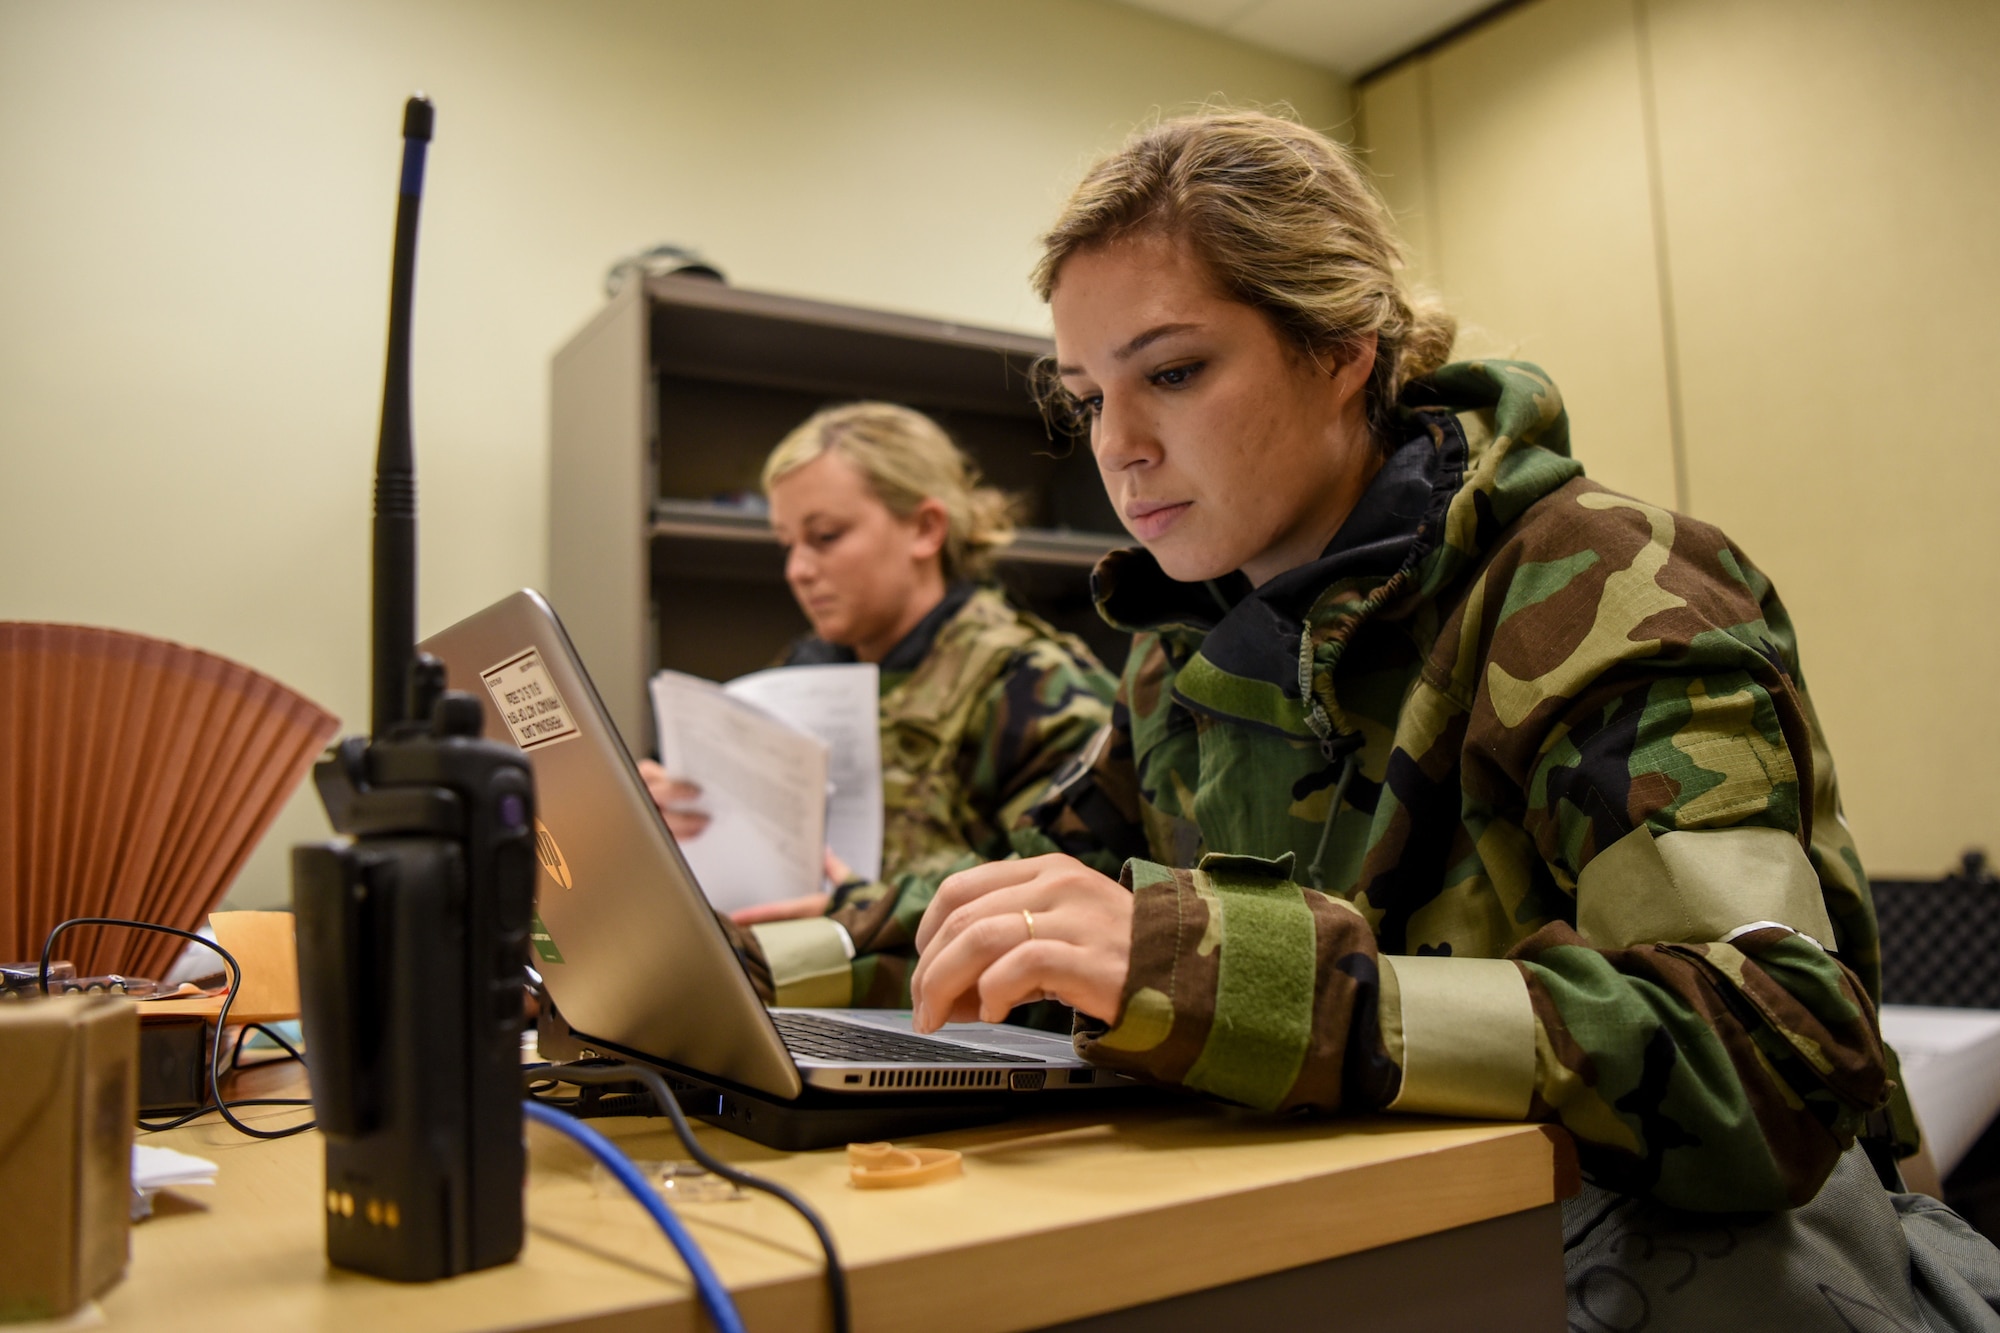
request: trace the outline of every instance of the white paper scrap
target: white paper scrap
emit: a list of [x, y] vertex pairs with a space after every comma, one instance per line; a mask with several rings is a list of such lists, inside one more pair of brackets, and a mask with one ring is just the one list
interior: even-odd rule
[[217, 1164], [210, 1160], [166, 1148], [135, 1145], [133, 1149], [133, 1183], [135, 1188], [146, 1190], [193, 1185], [213, 1185], [218, 1172]]
[[154, 1196], [162, 1189], [214, 1185], [218, 1169], [213, 1161], [169, 1149], [135, 1144], [132, 1150], [132, 1218], [136, 1221], [151, 1216]]

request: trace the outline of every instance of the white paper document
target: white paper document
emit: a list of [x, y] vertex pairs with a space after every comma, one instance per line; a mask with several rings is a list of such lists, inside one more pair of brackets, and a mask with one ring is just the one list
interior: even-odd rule
[[774, 668], [739, 677], [723, 687], [733, 696], [751, 703], [800, 730], [818, 737], [829, 749], [826, 843], [840, 860], [862, 879], [878, 879], [881, 867], [883, 813], [879, 713], [879, 670], [872, 662]]
[[872, 879], [879, 873], [882, 817], [876, 667], [862, 664], [772, 669], [723, 685], [678, 672], [659, 671], [651, 684], [662, 764], [669, 773], [696, 783], [703, 793], [692, 805], [711, 819], [704, 832], [681, 843], [681, 851], [712, 904], [722, 911], [814, 893], [823, 887], [823, 850], [829, 845], [855, 872]]

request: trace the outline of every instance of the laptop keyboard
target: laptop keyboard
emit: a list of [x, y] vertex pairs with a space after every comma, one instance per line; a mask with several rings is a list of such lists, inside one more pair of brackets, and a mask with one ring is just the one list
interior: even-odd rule
[[1041, 1064], [1035, 1057], [990, 1052], [921, 1037], [873, 1029], [809, 1014], [785, 1012], [771, 1014], [785, 1043], [794, 1054], [826, 1060], [870, 1063], [956, 1064]]

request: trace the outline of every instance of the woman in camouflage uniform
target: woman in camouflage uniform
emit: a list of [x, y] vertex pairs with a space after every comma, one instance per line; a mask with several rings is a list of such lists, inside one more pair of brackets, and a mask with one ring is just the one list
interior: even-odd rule
[[1135, 634], [1109, 734], [1028, 820], [1050, 854], [965, 871], [943, 884], [918, 932], [917, 1027], [985, 1016], [1046, 993], [1076, 1007], [1078, 1048], [1097, 1063], [1260, 1108], [1451, 1114], [1560, 1123], [1574, 1136], [1590, 1184], [1564, 1211], [1573, 1329], [1999, 1327], [2000, 1254], [1935, 1200], [1885, 1189], [1857, 1137], [1878, 1128], [1895, 1084], [1875, 1019], [1880, 977], [1873, 913], [1787, 615], [1766, 577], [1718, 530], [1584, 479], [1556, 387], [1532, 365], [1445, 363], [1453, 322], [1400, 289], [1387, 215], [1343, 149], [1292, 123], [1256, 114], [1213, 113], [1152, 127], [1086, 175], [1047, 241], [1036, 281], [1055, 318], [1059, 396], [1081, 419], [1111, 498], [1142, 547], [1107, 557], [1094, 586], [1105, 619]]
[[[1016, 606], [987, 577], [994, 553], [1012, 538], [1008, 499], [978, 482], [977, 471], [935, 422], [905, 406], [861, 402], [821, 411], [792, 432], [769, 456], [762, 476], [775, 530], [786, 551], [786, 578], [815, 632], [791, 647], [786, 665], [864, 661], [878, 663], [884, 800], [883, 881], [855, 881], [829, 856], [836, 892], [737, 912], [731, 933], [766, 998], [788, 1005], [900, 1007], [906, 1005], [914, 931], [940, 880], [956, 869], [1010, 854], [1009, 831], [1044, 793], [1050, 776], [1106, 724], [1114, 682], [1082, 643]], [[641, 769], [677, 837], [697, 837], [705, 820], [687, 808], [699, 790], [648, 762]]]

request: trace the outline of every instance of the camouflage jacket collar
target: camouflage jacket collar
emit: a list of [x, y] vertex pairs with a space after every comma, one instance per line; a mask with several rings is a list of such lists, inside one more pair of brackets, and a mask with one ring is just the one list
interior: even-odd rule
[[[907, 674], [917, 668], [929, 654], [940, 632], [963, 608], [980, 586], [970, 581], [959, 581], [949, 586], [945, 595], [883, 658], [878, 665], [884, 675]], [[785, 666], [847, 664], [859, 661], [852, 647], [833, 644], [810, 634], [795, 640], [780, 663]]]
[[1449, 365], [1407, 391], [1403, 406], [1411, 437], [1389, 458], [1321, 557], [1253, 589], [1240, 573], [1204, 584], [1176, 583], [1143, 548], [1112, 552], [1098, 567], [1092, 582], [1099, 612], [1113, 627], [1158, 634], [1177, 666], [1173, 693], [1192, 709], [1329, 745], [1346, 726], [1333, 691], [1333, 668], [1362, 625], [1374, 618], [1407, 616], [1460, 581], [1505, 527], [1536, 501], [1582, 471], [1568, 456], [1566, 419], [1557, 390], [1539, 369], [1522, 363], [1474, 362]]

